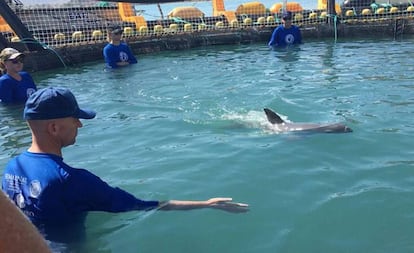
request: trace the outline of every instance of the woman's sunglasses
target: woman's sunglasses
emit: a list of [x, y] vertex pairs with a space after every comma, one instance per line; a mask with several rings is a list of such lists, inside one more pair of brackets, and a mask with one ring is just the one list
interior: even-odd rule
[[18, 58], [10, 60], [7, 60], [14, 64], [23, 63], [23, 58], [21, 57]]

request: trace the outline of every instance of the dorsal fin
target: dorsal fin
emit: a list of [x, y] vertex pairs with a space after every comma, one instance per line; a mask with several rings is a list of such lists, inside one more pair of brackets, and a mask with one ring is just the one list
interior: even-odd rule
[[264, 110], [266, 114], [268, 121], [273, 124], [280, 124], [284, 123], [283, 119], [273, 111], [267, 108], [264, 108]]

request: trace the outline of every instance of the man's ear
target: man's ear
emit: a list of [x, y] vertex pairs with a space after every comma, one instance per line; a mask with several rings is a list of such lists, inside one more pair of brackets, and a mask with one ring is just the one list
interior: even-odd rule
[[59, 130], [59, 124], [54, 120], [50, 120], [52, 121], [48, 122], [47, 126], [47, 130], [50, 135], [55, 136], [56, 136]]

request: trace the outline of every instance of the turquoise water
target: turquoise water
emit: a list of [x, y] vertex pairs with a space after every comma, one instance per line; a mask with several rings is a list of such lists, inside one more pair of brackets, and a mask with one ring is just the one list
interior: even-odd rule
[[[91, 213], [87, 221], [87, 241], [79, 245], [62, 246], [62, 250], [55, 248], [55, 252], [228, 252], [277, 252], [281, 253], [300, 252], [412, 252], [414, 248], [412, 237], [414, 230], [414, 153], [413, 148], [414, 124], [414, 39], [394, 40], [365, 39], [349, 41], [308, 41], [299, 48], [271, 52], [264, 44], [240, 45], [204, 48], [139, 56], [139, 64], [113, 72], [103, 72], [102, 61], [73, 68], [33, 74], [40, 88], [51, 85], [70, 87], [83, 107], [95, 109], [98, 113], [96, 119], [84, 121], [75, 145], [64, 149], [65, 161], [73, 166], [87, 168], [113, 185], [123, 188], [144, 199], [205, 199], [218, 196], [231, 197], [236, 201], [250, 203], [250, 213], [233, 214], [215, 210], [204, 210], [163, 212]], [[30, 133], [20, 118], [21, 109], [0, 107], [0, 168], [4, 167], [11, 157], [23, 151], [30, 144]], [[343, 134], [297, 134], [271, 132], [262, 107], [272, 108], [292, 122], [344, 122], [355, 132]]]

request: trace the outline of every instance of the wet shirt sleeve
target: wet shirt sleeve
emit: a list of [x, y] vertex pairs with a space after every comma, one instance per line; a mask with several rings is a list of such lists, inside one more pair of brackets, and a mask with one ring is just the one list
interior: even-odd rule
[[13, 101], [13, 88], [12, 84], [10, 80], [6, 78], [6, 76], [5, 75], [0, 78], [0, 98], [1, 102], [6, 103], [12, 103]]
[[137, 63], [137, 59], [136, 58], [133, 54], [130, 48], [126, 45], [125, 45], [127, 49], [128, 55], [128, 62], [131, 64], [135, 64]]
[[268, 44], [268, 46], [277, 46], [278, 44], [278, 36], [280, 32], [280, 28], [278, 27], [276, 28], [275, 28], [273, 32], [270, 40]]
[[117, 187], [112, 187], [98, 177], [87, 170], [79, 169], [74, 169], [66, 180], [64, 188], [68, 207], [77, 211], [96, 211], [121, 212], [135, 210], [150, 210], [156, 208], [160, 202], [157, 201], [147, 201], [141, 200], [129, 193]]
[[117, 63], [119, 60], [118, 53], [113, 47], [111, 44], [109, 44], [104, 47], [103, 52], [104, 58], [106, 63], [108, 67], [113, 68], [118, 68]]

